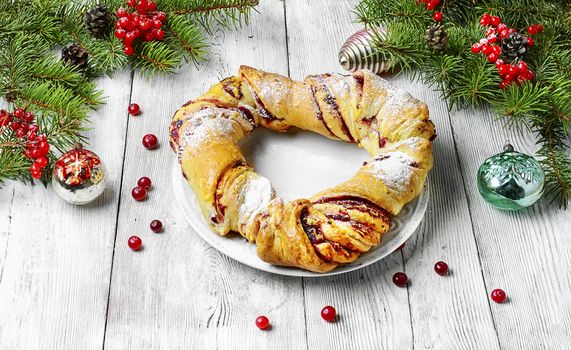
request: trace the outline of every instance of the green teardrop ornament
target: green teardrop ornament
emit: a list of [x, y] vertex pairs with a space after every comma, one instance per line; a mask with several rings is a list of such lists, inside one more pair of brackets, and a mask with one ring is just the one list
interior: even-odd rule
[[478, 190], [483, 198], [490, 204], [498, 209], [507, 210], [517, 210], [531, 206], [543, 196], [545, 181], [545, 175], [539, 163], [531, 156], [515, 151], [512, 145], [508, 144], [504, 148], [503, 152], [495, 155], [485, 160], [478, 170], [477, 179]]

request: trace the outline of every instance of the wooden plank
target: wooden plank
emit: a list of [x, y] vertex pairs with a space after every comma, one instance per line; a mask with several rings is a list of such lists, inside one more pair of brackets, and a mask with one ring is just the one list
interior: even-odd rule
[[1, 284], [3, 273], [4, 267], [4, 263], [6, 259], [8, 240], [9, 242], [10, 231], [11, 217], [12, 205], [15, 194], [15, 183], [11, 182], [7, 182], [7, 183], [3, 185], [4, 187], [0, 189], [0, 284]]
[[[301, 279], [275, 276], [252, 269], [227, 258], [206, 243], [190, 229], [174, 200], [171, 178], [171, 171], [175, 156], [168, 146], [168, 126], [172, 115], [183, 103], [204, 93], [210, 85], [227, 76], [236, 74], [240, 64], [246, 64], [287, 75], [287, 63], [283, 6], [279, 0], [261, 2], [258, 13], [252, 15], [251, 24], [237, 31], [214, 30], [211, 60], [200, 65], [198, 70], [191, 66], [185, 66], [178, 75], [149, 80], [135, 79], [132, 101], [141, 104], [142, 114], [130, 120], [118, 231], [116, 243], [105, 345], [105, 349], [144, 349], [153, 348], [176, 349], [265, 349], [280, 345], [285, 348], [296, 349], [305, 348]], [[139, 176], [148, 175], [155, 183], [147, 201], [137, 203], [129, 195]], [[147, 151], [141, 145], [141, 137], [147, 133], [156, 133], [161, 143], [159, 150]], [[266, 314], [274, 326], [270, 332], [261, 332], [254, 326], [255, 317]], [[138, 234], [143, 240], [144, 250], [133, 253], [127, 246], [127, 238], [133, 234]], [[154, 234], [147, 227], [154, 218], [162, 220], [165, 226], [164, 233]]]
[[[329, 348], [411, 348], [474, 348], [479, 346], [491, 349], [499, 347], [487, 302], [472, 228], [464, 223], [471, 222], [464, 193], [445, 104], [437, 94], [416, 81], [412, 83], [403, 76], [395, 77], [386, 76], [398, 87], [408, 90], [411, 94], [428, 103], [439, 134], [434, 149], [436, 156], [435, 168], [430, 176], [431, 197], [428, 211], [422, 225], [406, 245], [404, 267], [411, 281], [408, 292], [393, 285], [391, 279], [394, 272], [404, 270], [401, 253], [394, 254], [384, 261], [362, 271], [337, 278], [305, 281], [305, 289], [308, 317], [308, 345], [318, 347], [325, 344]], [[336, 59], [338, 50], [346, 38], [360, 28], [351, 22], [351, 11], [358, 1], [329, 2], [325, 1], [295, 1], [287, 0], [287, 12], [291, 75], [297, 78], [313, 73], [328, 71], [341, 71]], [[333, 328], [319, 320], [319, 309], [329, 303], [335, 304], [342, 313], [342, 319]], [[444, 279], [433, 272], [433, 264], [441, 259], [449, 262], [453, 273]]]
[[11, 222], [9, 228], [9, 238], [0, 289], [0, 349], [97, 349], [102, 347], [109, 284], [110, 280], [112, 249], [115, 230], [118, 195], [126, 122], [126, 105], [129, 97], [131, 80], [129, 73], [124, 72], [111, 79], [107, 78], [99, 80], [99, 85], [109, 97], [108, 104], [92, 115], [93, 129], [87, 133], [93, 144], [88, 147], [101, 156], [109, 171], [109, 185], [104, 195], [95, 202], [84, 207], [68, 205], [58, 198], [51, 188], [45, 189], [41, 186], [27, 186], [15, 184], [15, 196], [10, 209]]
[[479, 250], [488, 294], [495, 288], [502, 288], [507, 292], [509, 301], [505, 304], [490, 303], [502, 348], [509, 349], [568, 349], [571, 345], [571, 276], [571, 245], [569, 212], [560, 210], [543, 200], [531, 208], [517, 212], [508, 212], [497, 210], [488, 205], [479, 195], [475, 179], [480, 164], [488, 157], [501, 151], [506, 140], [510, 140], [516, 149], [527, 154], [534, 154], [536, 149], [534, 136], [526, 130], [505, 128], [486, 110], [462, 110], [451, 113], [451, 117], [462, 173]]

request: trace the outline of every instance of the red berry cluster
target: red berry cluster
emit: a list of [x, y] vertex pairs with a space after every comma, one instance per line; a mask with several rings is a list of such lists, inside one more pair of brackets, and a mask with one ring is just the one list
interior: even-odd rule
[[134, 53], [133, 44], [137, 38], [143, 41], [164, 40], [165, 31], [161, 29], [166, 18], [166, 14], [160, 11], [156, 11], [156, 3], [146, 0], [127, 0], [127, 5], [131, 10], [123, 8], [119, 8], [116, 13], [118, 19], [115, 24], [115, 36], [123, 42], [123, 52], [129, 56]]
[[[492, 16], [486, 13], [479, 20], [480, 25], [487, 28], [485, 33], [486, 37], [482, 39], [477, 43], [473, 44], [470, 51], [475, 54], [480, 53], [484, 54], [490, 62], [495, 64], [502, 81], [499, 86], [502, 89], [504, 89], [513, 82], [520, 83], [524, 81], [533, 79], [534, 73], [529, 69], [527, 63], [520, 59], [518, 62], [506, 63], [500, 58], [502, 54], [500, 44], [501, 40], [508, 37], [512, 33], [518, 32], [514, 28], [510, 28], [502, 22], [500, 16]], [[529, 34], [533, 35], [543, 31], [543, 27], [538, 23], [527, 28]], [[528, 36], [527, 41], [530, 48], [534, 45], [534, 40]]]
[[33, 178], [38, 179], [42, 176], [42, 170], [47, 166], [48, 162], [47, 156], [49, 152], [50, 147], [45, 135], [38, 134], [38, 125], [34, 122], [34, 114], [21, 108], [17, 108], [11, 113], [3, 109], [0, 110], [0, 127], [9, 126], [14, 132], [17, 138], [25, 141], [25, 148], [24, 152], [26, 157], [32, 161], [29, 171]]
[[433, 15], [433, 19], [437, 22], [441, 22], [443, 18], [443, 13], [439, 10], [437, 10], [437, 8], [440, 4], [441, 0], [417, 0], [417, 4], [419, 5], [423, 3], [427, 10], [432, 11], [434, 10]]

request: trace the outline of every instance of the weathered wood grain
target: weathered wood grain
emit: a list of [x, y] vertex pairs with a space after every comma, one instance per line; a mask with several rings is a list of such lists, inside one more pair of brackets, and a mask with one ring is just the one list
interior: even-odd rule
[[504, 212], [490, 207], [479, 195], [476, 184], [476, 176], [479, 165], [488, 157], [501, 151], [506, 140], [510, 141], [518, 151], [534, 155], [536, 148], [534, 135], [523, 129], [502, 128], [500, 122], [495, 121], [492, 115], [485, 110], [461, 110], [452, 112], [450, 117], [458, 150], [462, 174], [471, 214], [488, 294], [495, 288], [503, 288], [508, 295], [508, 302], [504, 304], [490, 303], [502, 348], [509, 349], [568, 349], [571, 345], [571, 243], [571, 221], [569, 212], [560, 210], [543, 200], [531, 208], [517, 212]]
[[[109, 97], [108, 104], [92, 115], [94, 129], [87, 134], [93, 143], [89, 148], [101, 156], [109, 171], [109, 185], [105, 193], [95, 203], [83, 207], [69, 205], [60, 200], [52, 190], [37, 186], [11, 185], [4, 189], [2, 197], [15, 188], [15, 193], [8, 217], [9, 225], [2, 226], [2, 237], [8, 235], [6, 255], [2, 255], [3, 272], [0, 282], [0, 349], [98, 349], [102, 346], [113, 243], [115, 232], [118, 193], [126, 123], [126, 109], [131, 83], [130, 75], [126, 72], [98, 81]], [[7, 222], [3, 212], [0, 220], [2, 224]], [[2, 201], [2, 209], [8, 208]]]
[[[204, 93], [210, 85], [227, 76], [236, 74], [240, 64], [247, 64], [287, 75], [287, 61], [283, 4], [279, 1], [264, 1], [252, 16], [250, 25], [238, 31], [216, 30], [214, 34], [211, 60], [199, 66], [197, 71], [192, 65], [183, 67], [178, 75], [150, 80], [135, 78], [132, 101], [140, 103], [143, 113], [138, 117], [130, 118], [121, 204], [116, 242], [105, 349], [249, 349], [279, 347], [297, 349], [305, 348], [303, 297], [300, 279], [276, 276], [254, 270], [227, 258], [211, 247], [189, 228], [174, 200], [170, 169], [176, 157], [168, 147], [168, 126], [172, 115], [183, 103]], [[139, 176], [148, 175], [155, 183], [146, 202], [135, 202], [129, 195]], [[141, 147], [141, 138], [146, 133], [156, 133], [161, 143], [160, 149], [149, 151]], [[274, 326], [270, 332], [261, 332], [254, 325], [257, 315], [267, 314]], [[133, 234], [138, 234], [144, 242], [144, 250], [133, 253], [127, 246], [127, 238]], [[165, 226], [164, 233], [154, 234], [148, 229], [149, 222], [156, 218], [162, 220]]]

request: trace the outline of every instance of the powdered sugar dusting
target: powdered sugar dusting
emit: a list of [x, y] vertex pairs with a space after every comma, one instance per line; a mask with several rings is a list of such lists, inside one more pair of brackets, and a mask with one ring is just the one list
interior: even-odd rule
[[269, 100], [274, 101], [282, 101], [285, 97], [287, 89], [284, 83], [280, 80], [276, 79], [271, 79], [273, 80], [259, 82], [258, 84], [259, 90], [258, 95], [260, 99], [264, 102]]
[[207, 109], [195, 112], [188, 122], [189, 124], [185, 130], [184, 135], [181, 135], [179, 141], [178, 156], [180, 161], [185, 149], [188, 147], [195, 148], [199, 147], [205, 141], [208, 139], [231, 134], [236, 126], [234, 121], [230, 119], [222, 117], [221, 112], [214, 109]]
[[397, 192], [405, 192], [413, 174], [414, 170], [413, 166], [414, 162], [409, 156], [399, 151], [395, 151], [386, 154], [370, 163], [370, 167], [368, 167], [371, 175], [380, 180], [391, 190]]
[[425, 139], [418, 137], [412, 137], [407, 139], [406, 139], [399, 142], [396, 144], [402, 144], [408, 146], [409, 149], [416, 152], [420, 151], [419, 143], [420, 143]]
[[388, 95], [382, 108], [384, 116], [399, 114], [400, 111], [410, 108], [414, 106], [415, 99], [407, 92], [405, 90], [393, 88], [394, 89], [388, 90]]
[[242, 195], [243, 199], [239, 209], [239, 215], [241, 223], [249, 223], [254, 219], [257, 213], [267, 207], [268, 203], [272, 200], [274, 193], [270, 181], [265, 177], [257, 175], [258, 176], [249, 178], [243, 189]]

